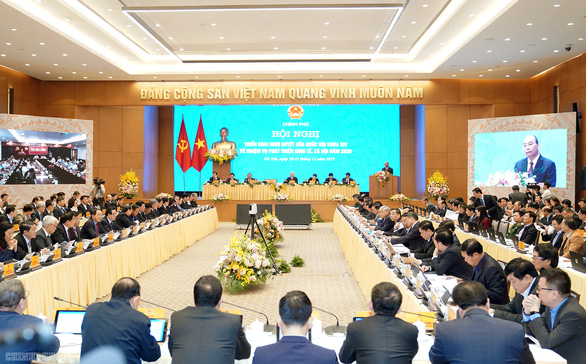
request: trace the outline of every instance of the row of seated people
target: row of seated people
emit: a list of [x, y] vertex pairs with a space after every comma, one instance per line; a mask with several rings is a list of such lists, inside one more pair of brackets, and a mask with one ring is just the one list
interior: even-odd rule
[[[0, 216], [0, 262], [15, 259], [21, 260], [29, 254], [34, 253], [48, 254], [57, 247], [69, 244], [73, 241], [85, 239], [92, 239], [111, 231], [118, 231], [160, 216], [191, 208], [197, 207], [196, 196], [187, 195], [182, 198], [175, 196], [174, 200], [166, 197], [148, 200], [149, 202], [138, 201], [134, 204], [125, 204], [119, 210], [112, 204], [108, 204], [104, 210], [88, 206], [87, 219], [82, 226], [82, 213], [73, 209], [65, 209], [62, 205], [62, 197], [57, 198], [58, 204], [54, 209], [50, 200], [37, 202], [35, 211], [31, 204], [26, 204], [20, 212], [25, 217], [18, 220], [14, 205], [8, 205], [4, 214]], [[14, 224], [18, 224], [19, 233], [15, 235]], [[86, 196], [81, 196], [84, 201]]]
[[[422, 271], [455, 277], [460, 281], [474, 281], [480, 283], [486, 290], [491, 306], [493, 316], [525, 325], [529, 334], [535, 336], [543, 347], [552, 349], [571, 362], [582, 362], [584, 349], [573, 347], [566, 343], [586, 342], [586, 312], [573, 297], [569, 297], [571, 283], [568, 274], [557, 268], [559, 257], [558, 249], [550, 243], [542, 243], [534, 246], [532, 262], [522, 258], [515, 258], [506, 265], [504, 270], [498, 262], [486, 252], [478, 240], [471, 238], [460, 243], [456, 235], [454, 222], [447, 219], [441, 222], [436, 230], [432, 221], [426, 220], [420, 221], [418, 216], [414, 211], [394, 209], [384, 206], [380, 207], [375, 226], [367, 218], [373, 216], [374, 212], [361, 214], [357, 203], [355, 213], [362, 215], [364, 224], [370, 224], [374, 233], [387, 239], [390, 250], [394, 253], [393, 245], [401, 244], [409, 249], [411, 254], [407, 257], [402, 257], [403, 263], [419, 265]], [[537, 313], [544, 314], [547, 307], [560, 309], [562, 301], [573, 312], [573, 316], [568, 316], [567, 326], [551, 325], [550, 314], [547, 325], [532, 326], [536, 302], [540, 303], [537, 307]], [[541, 301], [534, 296], [538, 290], [539, 275], [546, 276], [546, 271], [557, 271], [555, 281], [562, 287], [551, 290], [543, 289], [538, 294]], [[509, 297], [507, 281], [517, 293], [511, 301]], [[560, 275], [564, 276], [564, 284], [559, 283]], [[526, 306], [532, 308], [525, 310], [526, 316], [523, 310]], [[551, 300], [555, 294], [558, 300]], [[370, 206], [366, 202], [366, 210]], [[557, 303], [551, 307], [552, 302]]]
[[[335, 178], [333, 173], [329, 173], [328, 177], [324, 180], [323, 184], [339, 183], [344, 184], [350, 184], [355, 181], [355, 180], [350, 177], [350, 173], [346, 173], [346, 177], [341, 180], [340, 182]], [[291, 172], [289, 177], [283, 182], [286, 183], [298, 184], [299, 181], [294, 172]], [[303, 183], [311, 183], [318, 184], [320, 183], [317, 174], [314, 173], [311, 177], [304, 181]], [[218, 177], [217, 172], [213, 172], [212, 176], [207, 183], [222, 182], [222, 180]], [[230, 183], [234, 180], [234, 183], [239, 183], [239, 179], [236, 179], [234, 173], [230, 173], [229, 178], [224, 182]], [[248, 173], [243, 183], [251, 183], [257, 180], [252, 177], [252, 173]]]
[[[402, 293], [393, 283], [381, 282], [372, 288], [369, 306], [372, 316], [349, 324], [346, 337], [338, 353], [311, 343], [306, 337], [312, 322], [312, 303], [303, 291], [290, 291], [278, 301], [279, 325], [283, 336], [278, 343], [257, 347], [253, 354], [243, 329], [240, 317], [220, 311], [222, 300], [222, 285], [215, 276], [202, 276], [194, 285], [194, 304], [171, 314], [171, 327], [167, 343], [173, 363], [230, 363], [253, 356], [253, 363], [260, 364], [309, 362], [317, 364], [350, 363], [366, 364], [382, 362], [411, 363], [419, 349], [418, 328], [396, 317], [402, 305]], [[531, 263], [519, 258], [508, 264], [506, 269], [516, 292], [514, 303], [504, 306], [493, 306], [482, 283], [468, 280], [458, 283], [452, 291], [453, 302], [459, 307], [457, 320], [441, 322], [436, 325], [434, 342], [428, 354], [431, 363], [535, 363], [524, 334], [533, 335], [544, 348], [551, 348], [571, 364], [582, 363], [586, 355], [586, 312], [570, 294], [571, 282], [564, 270], [554, 268], [542, 270], [539, 276]], [[132, 278], [122, 278], [113, 286], [110, 300], [93, 304], [88, 307], [81, 326], [82, 330], [81, 361], [99, 356], [101, 362], [138, 364], [143, 361], [157, 361], [161, 356], [161, 350], [155, 338], [150, 335], [149, 318], [137, 310], [140, 304], [140, 284]], [[23, 284], [18, 279], [0, 282], [0, 327], [9, 330], [19, 330], [32, 325], [42, 325], [39, 318], [22, 314], [27, 306], [27, 296]], [[59, 350], [60, 344], [56, 337], [50, 335], [44, 340], [29, 340], [10, 346], [0, 346], [0, 356], [20, 359], [19, 363], [29, 363], [38, 351], [50, 356]], [[116, 356], [109, 352], [105, 347], [114, 348]]]

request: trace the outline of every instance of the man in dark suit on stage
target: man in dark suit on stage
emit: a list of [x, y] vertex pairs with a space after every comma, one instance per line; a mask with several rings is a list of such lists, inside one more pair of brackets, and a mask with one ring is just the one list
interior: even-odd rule
[[524, 226], [520, 233], [519, 241], [526, 243], [524, 244], [534, 245], [538, 236], [538, 232], [534, 224], [536, 218], [536, 214], [532, 212], [526, 212], [523, 216], [523, 222]]
[[134, 224], [130, 217], [132, 214], [133, 210], [133, 206], [129, 203], [123, 206], [120, 212], [116, 217], [115, 221], [118, 226], [122, 229], [124, 229], [133, 226]]
[[161, 350], [156, 340], [150, 333], [150, 319], [137, 309], [140, 303], [140, 285], [134, 278], [124, 277], [117, 281], [112, 288], [111, 299], [107, 302], [97, 302], [90, 305], [87, 309], [81, 325], [82, 333], [81, 358], [83, 363], [84, 356], [96, 348], [103, 346], [113, 346], [118, 348], [125, 354], [127, 364], [142, 364], [141, 359], [147, 362], [153, 362], [159, 359], [161, 355]]
[[390, 166], [389, 168], [389, 163], [387, 162], [385, 162], [382, 171], [387, 172], [391, 174], [393, 174], [393, 170]]
[[488, 217], [492, 219], [496, 219], [494, 215], [498, 208], [498, 203], [493, 195], [485, 195], [480, 188], [474, 188], [472, 192], [475, 198], [476, 197], [474, 204], [475, 207], [481, 206], [485, 207], [487, 211]]
[[296, 177], [294, 172], [291, 172], [289, 178], [288, 176], [284, 183], [293, 183], [297, 184], [298, 182], [298, 178]]
[[294, 363], [317, 364], [338, 364], [336, 353], [332, 350], [326, 349], [320, 346], [313, 344], [305, 338], [313, 320], [312, 313], [312, 305], [307, 295], [301, 291], [291, 291], [281, 298], [279, 305], [279, 315], [278, 324], [284, 336], [277, 343], [265, 346], [258, 347], [254, 353], [253, 364]]
[[509, 302], [506, 277], [499, 263], [489, 255], [483, 251], [483, 246], [475, 238], [471, 238], [464, 241], [460, 247], [461, 253], [467, 263], [475, 268], [472, 280], [479, 282], [485, 287], [491, 303], [498, 304], [505, 304]]
[[483, 285], [474, 281], [465, 281], [457, 285], [452, 292], [453, 301], [460, 307], [459, 316], [456, 320], [445, 321], [436, 325], [436, 335], [434, 343], [429, 352], [429, 357], [432, 364], [441, 363], [452, 363], [456, 362], [482, 364], [509, 363], [535, 363], [524, 337], [523, 327], [519, 324], [491, 317], [488, 312], [490, 308], [486, 291]]
[[450, 275], [465, 280], [471, 279], [473, 275], [473, 269], [464, 259], [460, 252], [459, 246], [455, 245], [453, 234], [448, 230], [438, 231], [435, 235], [435, 240], [436, 248], [429, 265], [422, 266], [422, 271], [426, 272], [431, 270], [435, 271], [438, 275]]
[[[567, 360], [568, 364], [583, 364], [586, 357], [586, 311], [571, 294], [571, 280], [566, 272], [558, 268], [542, 270], [537, 291], [538, 296], [532, 294], [523, 300], [523, 320], [527, 334], [534, 336], [543, 348], [551, 349]], [[545, 313], [540, 314], [540, 304], [546, 307]]]
[[339, 358], [342, 363], [351, 363], [355, 361], [359, 364], [378, 363], [411, 363], [418, 350], [417, 337], [419, 332], [415, 326], [395, 317], [402, 303], [402, 294], [394, 284], [387, 282], [381, 282], [373, 287], [371, 293], [370, 310], [374, 315], [348, 325], [346, 338], [339, 352]]
[[402, 215], [402, 223], [406, 230], [405, 235], [400, 237], [392, 237], [391, 244], [402, 244], [406, 247], [413, 251], [418, 249], [425, 244], [425, 240], [421, 236], [418, 227], [418, 217], [417, 213], [411, 211]]
[[539, 142], [535, 135], [528, 135], [523, 142], [523, 148], [526, 158], [520, 160], [515, 163], [514, 169], [515, 173], [522, 172], [528, 172], [530, 176], [534, 176], [535, 182], [540, 183], [546, 182], [550, 183], [552, 187], [556, 187], [556, 167], [555, 162], [540, 155], [539, 150]]
[[235, 360], [246, 359], [250, 357], [251, 347], [247, 340], [243, 330], [240, 316], [226, 313], [219, 311], [221, 305], [222, 287], [220, 281], [214, 276], [209, 275], [201, 277], [194, 285], [194, 297], [195, 307], [189, 306], [171, 315], [171, 328], [168, 340], [168, 347], [174, 363], [179, 364], [198, 362], [203, 363], [234, 363]]
[[101, 210], [95, 209], [90, 210], [90, 216], [91, 218], [87, 220], [81, 229], [80, 235], [82, 239], [93, 239], [97, 237], [104, 232], [100, 227], [103, 214]]
[[[518, 257], [510, 261], [505, 267], [504, 273], [516, 293], [513, 299], [507, 305], [497, 305], [491, 304], [491, 308], [494, 309], [494, 317], [516, 322], [521, 323], [523, 318], [522, 313], [523, 308], [522, 303], [525, 297], [536, 292], [538, 286], [539, 278], [537, 271], [532, 263], [525, 259]], [[541, 314], [545, 309], [543, 305], [540, 310]]]
[[342, 179], [342, 184], [349, 184], [355, 180], [350, 177], [350, 173], [348, 171], [346, 174], [346, 177]]
[[116, 218], [117, 214], [116, 209], [115, 209], [111, 207], [106, 209], [106, 215], [101, 221], [101, 230], [105, 233], [112, 231], [121, 230], [121, 229], [116, 222]]
[[328, 177], [324, 180], [324, 184], [337, 183], [338, 181], [339, 180], [335, 179], [333, 173], [329, 173]]

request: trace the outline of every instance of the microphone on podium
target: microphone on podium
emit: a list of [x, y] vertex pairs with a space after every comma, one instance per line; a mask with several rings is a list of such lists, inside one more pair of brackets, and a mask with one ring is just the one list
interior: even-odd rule
[[72, 302], [62, 299], [58, 297], [54, 297], [54, 301], [55, 300], [63, 302], [76, 306], [86, 309], [87, 309], [87, 306], [85, 306]]
[[147, 301], [143, 299], [141, 299], [141, 302], [148, 303], [146, 304], [154, 305], [154, 306], [168, 310], [172, 312], [176, 312], [176, 310], [160, 305], [152, 302]]
[[331, 315], [335, 317], [336, 321], [336, 325], [329, 326], [324, 328], [325, 333], [328, 335], [341, 334], [346, 335], [347, 330], [347, 326], [343, 326], [339, 325], [339, 321], [338, 317], [334, 314], [325, 310], [322, 309], [315, 306], [312, 307], [317, 310]]
[[275, 334], [276, 334], [276, 325], [271, 325], [269, 322], [268, 316], [262, 312], [251, 309], [241, 306], [224, 301], [222, 301], [222, 303], [236, 307], [252, 312], [260, 314], [264, 316], [266, 320], [266, 323], [263, 330], [265, 332], [269, 332]]

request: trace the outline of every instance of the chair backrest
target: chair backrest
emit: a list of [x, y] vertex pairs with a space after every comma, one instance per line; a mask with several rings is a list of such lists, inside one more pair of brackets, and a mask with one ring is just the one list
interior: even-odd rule
[[509, 223], [507, 222], [501, 221], [499, 224], [499, 226], [498, 231], [502, 233], [504, 234], [502, 235], [506, 235], [509, 229]]
[[579, 304], [580, 301], [580, 293], [579, 295], [576, 291], [572, 290], [571, 291], [571, 296], [575, 298]]
[[[507, 292], [509, 296], [510, 298], [511, 296], [511, 284], [509, 280], [507, 280]], [[508, 263], [502, 260], [498, 260], [498, 262], [501, 266], [501, 267], [504, 271], [504, 269], [506, 265]]]
[[494, 230], [494, 231], [498, 231], [499, 227], [499, 226], [501, 222], [500, 220], [492, 220], [492, 223], [491, 223]]

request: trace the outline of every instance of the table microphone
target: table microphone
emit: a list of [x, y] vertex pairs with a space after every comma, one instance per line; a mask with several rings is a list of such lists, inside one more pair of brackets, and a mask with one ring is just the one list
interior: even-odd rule
[[54, 301], [55, 300], [63, 302], [76, 306], [86, 309], [87, 309], [87, 306], [85, 306], [72, 302], [62, 299], [58, 297], [54, 297]]
[[339, 321], [338, 317], [334, 314], [325, 310], [322, 309], [315, 306], [311, 306], [315, 309], [331, 315], [335, 317], [336, 321], [336, 325], [329, 326], [324, 328], [325, 333], [328, 335], [341, 334], [346, 335], [347, 330], [347, 326], [343, 326], [339, 325]]
[[154, 306], [168, 310], [172, 312], [176, 312], [176, 310], [160, 305], [152, 302], [147, 301], [143, 299], [141, 299], [141, 302], [148, 303], [146, 304], [154, 305]]
[[276, 325], [273, 325], [269, 324], [269, 320], [267, 315], [262, 312], [251, 309], [241, 306], [224, 301], [222, 301], [222, 303], [240, 308], [249, 311], [260, 314], [264, 316], [266, 320], [266, 323], [263, 330], [265, 332], [275, 333], [276, 335]]

